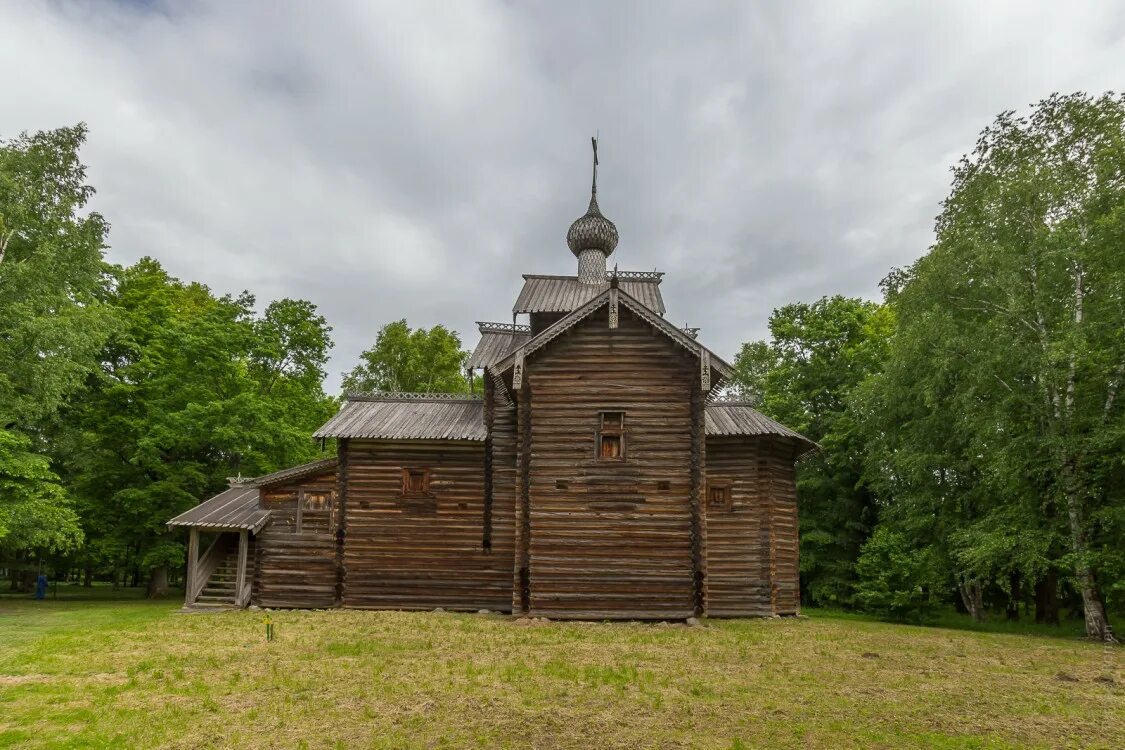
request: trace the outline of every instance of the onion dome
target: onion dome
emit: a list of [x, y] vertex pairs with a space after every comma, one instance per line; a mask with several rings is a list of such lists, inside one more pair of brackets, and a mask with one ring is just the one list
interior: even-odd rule
[[609, 220], [603, 216], [598, 205], [595, 192], [592, 196], [587, 212], [572, 223], [567, 233], [567, 243], [571, 251], [577, 256], [584, 250], [597, 249], [607, 256], [613, 252], [619, 242], [619, 235], [616, 226]]
[[597, 154], [597, 140], [592, 138], [594, 154], [593, 176], [591, 198], [587, 212], [572, 223], [567, 233], [567, 243], [570, 249], [576, 256], [580, 256], [584, 250], [597, 250], [608, 256], [613, 252], [619, 241], [618, 230], [613, 223], [602, 215], [596, 198]]

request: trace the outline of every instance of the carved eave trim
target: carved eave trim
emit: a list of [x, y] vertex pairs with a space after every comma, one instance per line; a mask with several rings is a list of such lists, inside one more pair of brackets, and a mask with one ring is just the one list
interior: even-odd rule
[[478, 330], [480, 334], [491, 333], [503, 334], [526, 333], [530, 333], [531, 329], [529, 325], [477, 321]]
[[482, 402], [482, 398], [478, 396], [465, 394], [440, 393], [404, 392], [377, 392], [349, 392], [345, 394], [345, 400], [355, 402], [426, 401]]
[[[727, 363], [700, 343], [623, 290], [619, 288], [606, 290], [583, 305], [570, 312], [529, 340], [516, 352], [499, 361], [495, 366], [496, 373], [503, 373], [514, 367], [517, 355], [525, 359], [566, 332], [601, 308], [610, 304], [610, 292], [615, 292], [619, 306], [624, 306], [640, 318], [659, 330], [696, 357], [701, 357], [704, 352], [708, 353], [712, 372], [728, 379], [733, 373], [733, 368]], [[719, 379], [712, 376], [712, 387], [718, 384]], [[513, 390], [518, 390], [518, 386], [513, 385]]]
[[524, 348], [520, 348], [515, 352], [513, 365], [512, 369], [513, 373], [513, 382], [512, 389], [517, 392], [522, 388], [524, 374], [525, 356]]

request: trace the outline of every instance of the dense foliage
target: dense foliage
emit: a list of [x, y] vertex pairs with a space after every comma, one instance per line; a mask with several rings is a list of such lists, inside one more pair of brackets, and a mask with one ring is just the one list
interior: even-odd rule
[[392, 391], [434, 393], [465, 393], [471, 389], [465, 371], [469, 353], [463, 350], [459, 335], [440, 324], [428, 329], [423, 328], [411, 329], [404, 318], [386, 325], [378, 332], [375, 344], [360, 354], [360, 363], [343, 377], [343, 390], [352, 392]]
[[772, 342], [748, 344], [738, 362], [743, 385], [760, 397], [763, 410], [806, 430], [825, 450], [799, 469], [804, 591], [815, 602], [850, 604], [897, 616], [913, 616], [951, 600], [980, 620], [990, 607], [1018, 617], [1020, 605], [1034, 601], [1037, 620], [1057, 620], [1060, 599], [1085, 618], [1088, 635], [1102, 637], [1108, 621], [1106, 611], [1125, 608], [1125, 415], [1118, 393], [1125, 370], [1125, 98], [1111, 94], [1094, 99], [1081, 94], [1047, 98], [1025, 119], [1006, 112], [983, 132], [975, 150], [955, 167], [952, 191], [938, 218], [934, 248], [908, 269], [893, 271], [884, 282], [886, 300], [866, 341], [854, 316], [869, 304], [836, 299], [782, 308], [771, 321]]
[[862, 479], [864, 469], [862, 436], [855, 425], [847, 400], [858, 384], [882, 367], [893, 328], [893, 315], [885, 305], [837, 296], [809, 304], [793, 303], [775, 311], [768, 322], [772, 340], [745, 344], [735, 361], [737, 389], [765, 412], [820, 444], [823, 449], [806, 456], [799, 465], [798, 490], [801, 503], [800, 528], [802, 591], [805, 601], [836, 605], [849, 603], [855, 580], [854, 563], [876, 520], [874, 497]]

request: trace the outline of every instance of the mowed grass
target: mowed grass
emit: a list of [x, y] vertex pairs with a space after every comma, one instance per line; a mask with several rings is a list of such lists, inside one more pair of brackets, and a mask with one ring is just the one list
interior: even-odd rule
[[1120, 651], [1066, 637], [966, 631], [898, 625], [814, 613], [807, 619], [710, 621], [700, 628], [663, 624], [550, 623], [527, 626], [500, 615], [347, 611], [273, 611], [277, 640], [265, 642], [262, 611], [180, 615], [176, 601], [67, 600], [42, 602], [0, 598], [0, 747], [442, 748], [447, 747], [624, 748], [884, 747], [889, 748], [1125, 747], [1125, 679]]

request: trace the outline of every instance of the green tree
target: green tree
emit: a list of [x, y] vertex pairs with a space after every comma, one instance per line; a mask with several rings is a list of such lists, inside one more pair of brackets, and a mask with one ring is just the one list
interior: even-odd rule
[[894, 275], [887, 291], [900, 325], [884, 373], [863, 396], [871, 432], [868, 447], [869, 479], [887, 500], [886, 517], [896, 524], [931, 529], [913, 541], [921, 548], [929, 547], [936, 527], [947, 540], [951, 567], [959, 577], [1000, 575], [1008, 550], [1023, 550], [1016, 562], [1038, 577], [1053, 566], [1065, 565], [1081, 598], [1088, 635], [1102, 638], [1109, 623], [1101, 595], [1116, 592], [1125, 537], [1121, 518], [1125, 417], [1118, 394], [1125, 362], [1125, 96], [1055, 95], [1039, 103], [1028, 118], [1005, 112], [982, 132], [975, 151], [955, 166], [953, 188], [937, 221], [935, 247], [908, 270]]
[[854, 565], [876, 519], [873, 496], [862, 481], [864, 449], [848, 403], [851, 392], [864, 380], [880, 369], [895, 324], [888, 308], [876, 303], [837, 296], [810, 303], [791, 304], [774, 311], [769, 322], [771, 340], [746, 343], [735, 360], [735, 387], [765, 413], [818, 442], [823, 449], [802, 459], [798, 468], [798, 498], [800, 518], [802, 593], [809, 601], [821, 604], [849, 603], [855, 578]]
[[83, 211], [94, 190], [84, 183], [86, 172], [78, 153], [87, 133], [81, 125], [0, 141], [0, 547], [10, 561], [26, 555], [63, 552], [74, 548], [83, 539], [70, 495], [59, 482], [43, 452], [60, 407], [81, 390], [87, 377], [98, 369], [98, 353], [113, 329], [113, 313], [103, 302], [109, 283], [103, 252], [107, 225], [100, 215]]
[[328, 325], [310, 303], [286, 299], [269, 305], [262, 316], [255, 315], [251, 295], [215, 297], [205, 285], [184, 283], [168, 275], [158, 262], [147, 258], [121, 271], [112, 299], [123, 327], [104, 347], [102, 372], [91, 383], [89, 393], [68, 412], [68, 429], [60, 438], [60, 456], [81, 503], [83, 523], [97, 553], [125, 556], [150, 574], [157, 594], [167, 567], [184, 559], [180, 536], [165, 529], [165, 521], [226, 486], [225, 478], [240, 473], [252, 476], [311, 459], [317, 451], [309, 435], [335, 410], [334, 401], [324, 395], [321, 385], [330, 342]]
[[468, 392], [470, 388], [465, 372], [469, 353], [463, 350], [459, 335], [439, 324], [429, 329], [422, 328], [411, 329], [405, 319], [386, 324], [378, 333], [374, 346], [361, 353], [359, 364], [343, 377], [343, 390], [352, 392], [375, 391], [388, 391], [462, 393]]
[[934, 601], [933, 590], [943, 582], [942, 566], [935, 563], [933, 551], [928, 549], [920, 553], [916, 545], [903, 534], [882, 526], [875, 529], [871, 536], [864, 544], [856, 565], [858, 579], [854, 601], [865, 610], [895, 619], [924, 618], [928, 608]]
[[31, 440], [13, 431], [0, 430], [0, 559], [10, 559], [27, 554], [68, 552], [77, 547], [83, 539], [78, 517], [71, 505], [70, 499], [45, 457], [29, 450]]
[[97, 355], [112, 328], [112, 315], [102, 301], [109, 284], [103, 252], [108, 226], [99, 214], [82, 212], [94, 189], [84, 183], [86, 170], [77, 153], [87, 134], [84, 125], [22, 136], [12, 141], [0, 141], [0, 427], [17, 428], [33, 433], [55, 414], [63, 402], [82, 387], [86, 376], [97, 367]]

